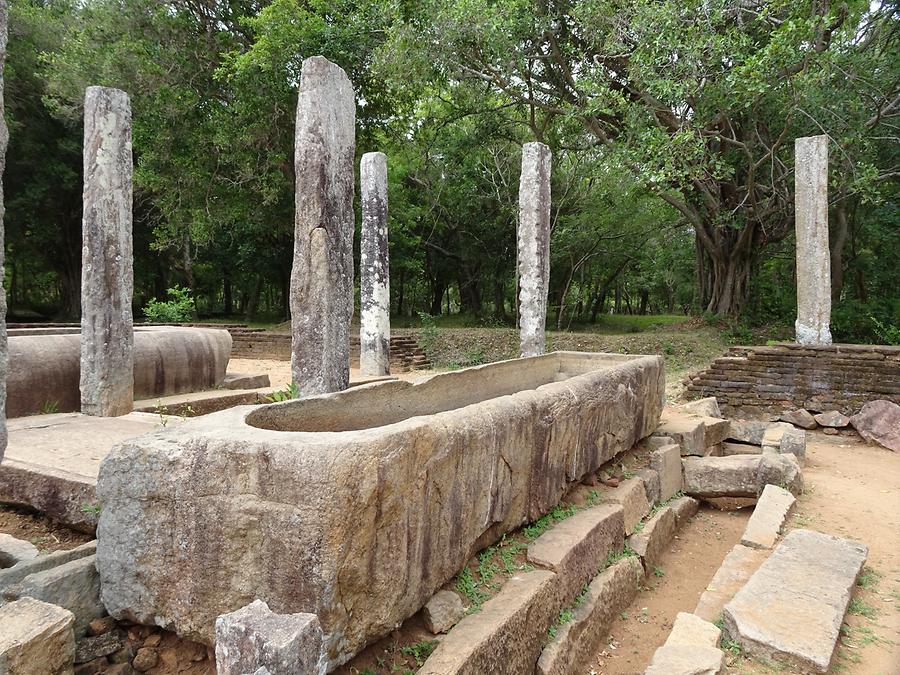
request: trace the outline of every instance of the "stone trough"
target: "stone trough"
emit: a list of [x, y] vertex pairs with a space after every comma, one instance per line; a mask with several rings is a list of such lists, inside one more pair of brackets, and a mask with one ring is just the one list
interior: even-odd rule
[[661, 357], [561, 352], [440, 374], [416, 383], [394, 381], [278, 404], [230, 409], [119, 444], [103, 461], [97, 491], [103, 505], [98, 532], [98, 562], [104, 603], [112, 615], [170, 629], [212, 645], [216, 617], [261, 599], [276, 613], [315, 612], [324, 632], [323, 660], [331, 670], [414, 614], [481, 549], [554, 508], [570, 485], [652, 432], [658, 424], [664, 400], [664, 371]]

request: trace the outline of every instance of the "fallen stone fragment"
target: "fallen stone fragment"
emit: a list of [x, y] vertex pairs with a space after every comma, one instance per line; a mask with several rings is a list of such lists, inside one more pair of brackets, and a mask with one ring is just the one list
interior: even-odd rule
[[557, 574], [543, 570], [534, 570], [511, 577], [496, 596], [485, 603], [480, 611], [464, 618], [447, 634], [419, 671], [417, 675], [481, 675], [485, 673], [527, 673], [533, 671], [548, 629], [558, 615], [560, 609]]
[[748, 522], [741, 539], [741, 544], [753, 548], [770, 549], [774, 544], [796, 500], [792, 494], [783, 488], [771, 484], [766, 485]]
[[723, 608], [734, 596], [769, 555], [769, 551], [761, 549], [754, 549], [737, 543], [726, 556], [702, 595], [693, 613], [707, 621], [715, 621], [719, 619]]
[[799, 462], [804, 463], [806, 456], [806, 432], [801, 429], [792, 428], [785, 431], [782, 435], [779, 450], [780, 454], [792, 454], [797, 458]]
[[727, 438], [730, 440], [760, 446], [767, 427], [770, 426], [768, 422], [760, 420], [749, 420], [745, 421], [729, 420], [729, 430]]
[[93, 636], [98, 636], [109, 632], [115, 629], [117, 624], [114, 618], [109, 616], [105, 616], [94, 620], [89, 623], [87, 631], [88, 635]]
[[[132, 662], [132, 666], [139, 672], [145, 672], [156, 666], [159, 661], [159, 655], [156, 649], [147, 647], [143, 647], [138, 649]], [[217, 661], [217, 671], [219, 666]]]
[[693, 614], [682, 612], [678, 612], [672, 629], [666, 640], [665, 645], [691, 645], [701, 647], [717, 647], [721, 634], [721, 630], [713, 624]]
[[119, 631], [110, 631], [98, 636], [86, 637], [76, 643], [75, 658], [75, 664], [82, 664], [100, 658], [108, 656], [119, 650], [124, 646], [125, 636], [123, 632]]
[[780, 486], [795, 495], [801, 494], [803, 490], [803, 478], [799, 460], [792, 454], [767, 454], [762, 456], [759, 468], [758, 479], [758, 495], [762, 493], [765, 485], [770, 484]]
[[451, 591], [441, 590], [436, 593], [425, 605], [422, 610], [423, 620], [427, 629], [434, 634], [444, 633], [451, 629], [455, 624], [465, 616], [465, 608], [459, 595]]
[[722, 451], [722, 456], [727, 456], [749, 454], [761, 454], [762, 448], [758, 445], [753, 445], [744, 443], [730, 442], [726, 442], [721, 443]]
[[648, 502], [651, 506], [661, 501], [660, 497], [661, 489], [659, 472], [649, 468], [645, 468], [638, 471], [637, 475], [643, 482], [645, 490], [645, 494]]
[[834, 428], [827, 427], [822, 429], [822, 432], [826, 435], [834, 436], [839, 435], [839, 433], [838, 429]]
[[672, 444], [653, 451], [650, 455], [650, 467], [658, 473], [660, 481], [660, 502], [666, 501], [683, 489], [682, 463], [679, 445]]
[[705, 427], [705, 441], [707, 449], [717, 446], [728, 438], [730, 430], [730, 423], [728, 420], [709, 417], [702, 417]]
[[674, 408], [665, 408], [661, 417], [660, 424], [654, 432], [652, 436], [670, 436], [680, 447], [681, 453], [684, 457], [690, 455], [701, 456], [705, 455], [708, 448], [722, 442], [729, 434], [729, 421], [710, 417], [693, 415]]
[[215, 655], [218, 675], [242, 675], [256, 672], [264, 666], [272, 675], [293, 675], [297, 673], [324, 674], [326, 668], [322, 652], [323, 635], [316, 615], [307, 613], [285, 614], [274, 614], [262, 600], [257, 600], [240, 609], [217, 618]]
[[36, 558], [39, 554], [38, 550], [34, 545], [27, 541], [19, 539], [5, 533], [0, 533], [0, 568], [7, 568], [25, 560], [30, 560]]
[[865, 562], [868, 551], [867, 547], [856, 542], [807, 530], [794, 530], [787, 535], [771, 555], [751, 577], [747, 583], [723, 609], [725, 631], [748, 653], [760, 659], [786, 661], [799, 670], [823, 673], [828, 671], [843, 620], [857, 577]]
[[542, 651], [535, 671], [536, 675], [566, 675], [577, 672], [579, 667], [587, 664], [596, 653], [598, 646], [604, 638], [615, 617], [632, 602], [644, 577], [644, 570], [638, 558], [632, 556], [617, 561], [595, 578], [590, 584], [582, 602], [574, 610], [572, 620], [558, 628], [556, 636]]
[[725, 660], [724, 653], [716, 648], [679, 645], [662, 645], [654, 654], [651, 664], [645, 671], [645, 675], [719, 675], [725, 673]]
[[77, 559], [94, 555], [96, 551], [96, 539], [72, 549], [53, 552], [22, 562], [8, 569], [0, 569], [0, 594], [6, 595], [6, 589], [20, 582], [30, 574], [52, 568]]
[[652, 451], [675, 443], [674, 439], [672, 437], [664, 435], [654, 435], [646, 439], [645, 443], [648, 450]]
[[587, 582], [594, 577], [610, 553], [620, 551], [624, 542], [624, 508], [617, 504], [604, 504], [583, 510], [560, 522], [541, 535], [528, 546], [527, 560], [534, 565], [550, 569], [558, 575], [561, 602], [566, 605], [575, 598]]
[[759, 455], [736, 455], [721, 457], [683, 458], [685, 493], [701, 498], [724, 497], [758, 497], [766, 484], [780, 485], [795, 494], [802, 492], [802, 473], [797, 459], [791, 455], [769, 454]]
[[675, 534], [677, 523], [675, 512], [671, 507], [665, 506], [646, 522], [641, 530], [628, 538], [627, 542], [629, 547], [641, 557], [645, 571], [649, 574], [657, 565], [662, 555], [667, 549]]
[[714, 418], [723, 419], [716, 397], [708, 397], [686, 403], [677, 407], [680, 409], [691, 414]]
[[900, 452], [900, 405], [886, 400], [876, 400], [865, 403], [858, 413], [850, 418], [850, 423], [863, 438], [871, 443], [875, 443], [895, 452]]
[[763, 453], [770, 452], [779, 453], [783, 436], [787, 430], [792, 430], [793, 426], [784, 422], [776, 422], [769, 425], [766, 429], [761, 444]]
[[820, 426], [832, 428], [844, 428], [850, 424], [850, 418], [835, 410], [833, 410], [814, 415], [815, 420]]
[[676, 526], [679, 528], [683, 526], [687, 520], [693, 517], [699, 511], [699, 501], [689, 496], [683, 496], [672, 501], [669, 505], [672, 509], [676, 518]]
[[75, 647], [73, 630], [74, 618], [72, 613], [60, 607], [31, 598], [26, 597], [0, 607], [0, 672], [15, 675], [66, 675], [72, 672]]
[[778, 418], [782, 421], [807, 430], [815, 429], [818, 425], [813, 415], [805, 409], [801, 408], [794, 411], [784, 413]]
[[620, 482], [616, 488], [600, 490], [600, 501], [620, 504], [624, 510], [624, 525], [626, 535], [634, 532], [637, 525], [650, 511], [650, 506], [647, 498], [642, 479], [637, 476]]

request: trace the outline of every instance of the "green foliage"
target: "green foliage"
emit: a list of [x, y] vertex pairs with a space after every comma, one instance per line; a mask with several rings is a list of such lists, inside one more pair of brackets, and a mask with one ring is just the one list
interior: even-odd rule
[[40, 414], [44, 415], [58, 413], [59, 411], [59, 405], [58, 401], [54, 400], [49, 400], [43, 402], [40, 407]]
[[177, 323], [188, 322], [193, 318], [195, 311], [195, 305], [190, 290], [176, 285], [168, 289], [170, 300], [162, 301], [151, 299], [142, 310], [147, 322], [160, 323]]
[[438, 641], [421, 641], [411, 645], [405, 646], [400, 649], [401, 653], [413, 657], [418, 667], [422, 667], [425, 661], [438, 645]]
[[556, 523], [574, 515], [577, 511], [576, 507], [572, 506], [566, 507], [556, 506], [546, 515], [521, 529], [526, 540], [532, 541], [549, 529]]
[[266, 401], [273, 403], [282, 402], [295, 399], [299, 397], [300, 393], [298, 385], [292, 381], [282, 390], [278, 390], [265, 397]]

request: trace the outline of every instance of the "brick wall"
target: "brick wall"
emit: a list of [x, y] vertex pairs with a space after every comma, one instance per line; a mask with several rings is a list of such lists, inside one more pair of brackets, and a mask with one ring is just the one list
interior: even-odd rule
[[801, 346], [790, 342], [764, 347], [732, 347], [726, 356], [716, 359], [706, 370], [689, 375], [684, 381], [689, 398], [715, 396], [724, 413], [729, 415], [769, 413], [801, 407], [817, 411], [837, 409], [847, 414], [854, 414], [867, 400], [886, 399], [900, 404], [900, 347], [859, 345]]

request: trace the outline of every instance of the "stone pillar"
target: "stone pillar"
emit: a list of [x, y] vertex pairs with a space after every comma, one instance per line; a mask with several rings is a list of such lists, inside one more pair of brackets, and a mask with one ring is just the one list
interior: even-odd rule
[[128, 94], [116, 89], [92, 86], [86, 89], [84, 116], [84, 157], [82, 278], [81, 297], [81, 371], [80, 375], [81, 409], [86, 415], [117, 416], [131, 412], [133, 405], [133, 344], [132, 161], [131, 114]]
[[360, 172], [362, 219], [361, 238], [360, 287], [361, 306], [360, 321], [360, 370], [363, 375], [378, 376], [389, 375], [390, 319], [389, 266], [387, 215], [387, 160], [384, 153], [365, 153], [361, 159]]
[[6, 418], [5, 414], [6, 394], [6, 384], [8, 364], [8, 355], [6, 325], [6, 306], [5, 291], [3, 286], [4, 276], [4, 207], [2, 183], [2, 179], [5, 166], [5, 156], [8, 138], [8, 131], [5, 123], [4, 110], [4, 80], [3, 76], [7, 41], [7, 31], [8, 13], [6, 0], [0, 0], [0, 461], [2, 461], [7, 443]]
[[354, 305], [353, 275], [355, 120], [355, 96], [350, 80], [342, 69], [320, 55], [303, 61], [296, 116], [295, 143], [296, 206], [294, 252], [290, 294], [292, 326], [292, 377], [302, 396], [343, 390], [349, 386], [349, 331]]
[[549, 279], [550, 213], [551, 196], [550, 192], [551, 150], [541, 142], [530, 142], [522, 147], [522, 163], [519, 192], [518, 252], [520, 349], [521, 357], [541, 355], [545, 352], [545, 328]]
[[795, 139], [795, 218], [796, 240], [797, 317], [795, 324], [796, 341], [802, 345], [831, 344], [832, 340], [830, 328], [831, 294], [827, 183], [828, 177], [828, 137], [823, 135]]

